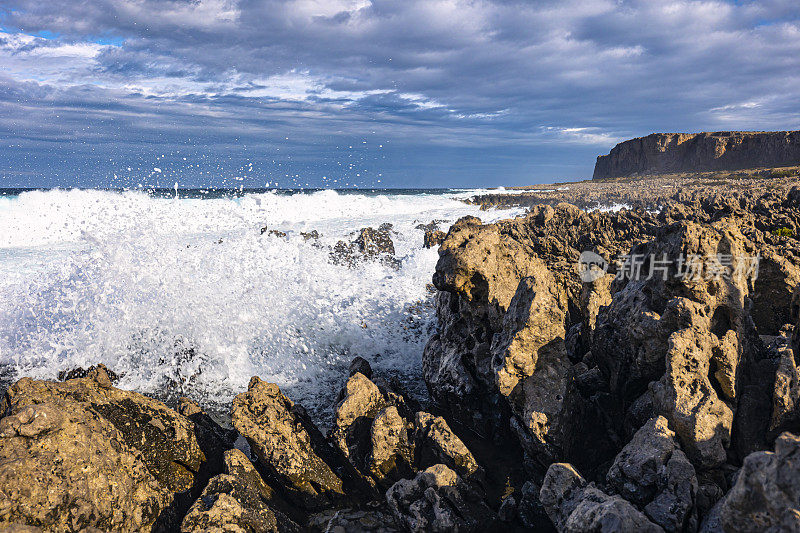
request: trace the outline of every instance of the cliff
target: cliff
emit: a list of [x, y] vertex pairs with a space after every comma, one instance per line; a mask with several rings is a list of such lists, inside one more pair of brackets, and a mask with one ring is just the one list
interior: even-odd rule
[[634, 175], [733, 170], [754, 168], [791, 166], [800, 164], [800, 131], [782, 131], [778, 132], [708, 132], [691, 134], [681, 133], [657, 133], [619, 143], [608, 154], [597, 158], [593, 178], [625, 177]]

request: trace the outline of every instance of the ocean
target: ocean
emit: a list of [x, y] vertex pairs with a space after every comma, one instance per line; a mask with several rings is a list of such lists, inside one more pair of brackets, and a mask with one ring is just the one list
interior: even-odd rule
[[[450, 190], [162, 190], [138, 191], [78, 190], [0, 190], [0, 373], [5, 384], [23, 376], [53, 380], [61, 371], [103, 363], [121, 376], [118, 386], [172, 401], [186, 395], [213, 412], [225, 412], [253, 375], [274, 382], [325, 426], [352, 357], [363, 356], [383, 376], [394, 376], [420, 396], [425, 394], [420, 376], [422, 350], [435, 325], [430, 284], [438, 256], [436, 249], [423, 249], [423, 225], [437, 220], [444, 231], [461, 216], [474, 215], [486, 222], [517, 215], [519, 210], [482, 210], [460, 201], [482, 191]], [[352, 241], [360, 228], [378, 226], [391, 223], [397, 262], [362, 260], [353, 265], [333, 263], [330, 250], [339, 240]], [[319, 240], [300, 235], [317, 230]]]

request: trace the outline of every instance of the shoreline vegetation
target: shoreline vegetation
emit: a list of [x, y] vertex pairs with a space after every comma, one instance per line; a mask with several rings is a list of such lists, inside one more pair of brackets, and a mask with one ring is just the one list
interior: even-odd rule
[[[333, 406], [333, 425], [326, 433], [276, 385], [255, 377], [230, 405], [229, 423], [221, 424], [196, 402], [181, 397], [174, 410], [155, 398], [117, 388], [114, 370], [101, 365], [66, 373], [57, 380], [20, 379], [6, 390], [0, 406], [0, 525], [7, 531], [357, 532], [434, 531], [558, 531], [747, 532], [800, 530], [800, 341], [800, 167], [604, 179], [477, 196], [469, 201], [484, 207], [525, 206], [527, 214], [490, 224], [468, 215], [444, 231], [432, 223], [420, 245], [440, 249], [434, 279], [437, 330], [426, 343], [421, 371], [429, 399], [413, 396], [407, 384], [373, 370], [365, 359], [355, 358]], [[392, 263], [394, 250], [388, 230], [365, 228], [353, 243], [342, 243], [330, 258], [344, 268], [362, 254]]]

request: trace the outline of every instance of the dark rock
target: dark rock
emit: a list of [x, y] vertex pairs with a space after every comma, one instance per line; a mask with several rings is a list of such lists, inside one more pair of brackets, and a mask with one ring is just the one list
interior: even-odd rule
[[439, 245], [443, 242], [446, 237], [446, 233], [440, 230], [427, 230], [424, 235], [424, 240], [423, 244], [424, 248], [432, 248]]
[[627, 531], [648, 532], [663, 532], [662, 528], [652, 522], [630, 503], [619, 496], [608, 495], [599, 489], [592, 483], [587, 483], [569, 464], [555, 463], [549, 467], [540, 492], [540, 499], [548, 515], [559, 531], [576, 532], [600, 531], [607, 532]]
[[372, 370], [370, 365], [364, 358], [360, 357], [355, 357], [351, 362], [349, 366], [349, 376], [352, 376], [356, 373], [360, 373], [369, 379], [372, 379]]
[[798, 531], [800, 511], [800, 462], [797, 458], [800, 453], [800, 439], [789, 433], [784, 433], [775, 442], [775, 452], [756, 452], [746, 458], [733, 488], [717, 505], [704, 522], [702, 531], [706, 533], [736, 531], [747, 532], [776, 531]]
[[386, 493], [386, 500], [397, 521], [406, 530], [412, 532], [443, 531], [477, 532], [490, 531], [502, 526], [499, 518], [484, 502], [482, 494], [463, 480], [452, 470], [441, 464], [432, 466], [419, 474], [412, 480], [401, 480], [394, 484]]

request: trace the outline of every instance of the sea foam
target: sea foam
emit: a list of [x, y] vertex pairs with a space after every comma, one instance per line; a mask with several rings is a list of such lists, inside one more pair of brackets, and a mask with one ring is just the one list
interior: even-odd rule
[[[324, 422], [335, 394], [342, 383], [347, 363], [357, 355], [367, 358], [378, 371], [418, 386], [421, 352], [434, 326], [429, 285], [437, 258], [436, 250], [422, 248], [423, 231], [416, 226], [440, 219], [443, 229], [462, 215], [476, 215], [485, 221], [512, 216], [516, 211], [481, 211], [458, 200], [469, 194], [346, 194], [328, 191], [287, 195], [270, 192], [218, 199], [159, 199], [142, 192], [54, 190], [25, 192], [16, 197], [0, 198], [0, 364], [14, 377], [54, 378], [60, 371], [102, 362], [122, 376], [119, 386], [171, 399], [184, 394], [213, 409], [225, 410], [233, 395], [243, 391], [252, 375], [277, 383]], [[351, 267], [331, 263], [329, 250], [339, 240], [352, 240], [355, 230], [391, 222], [399, 269], [381, 261], [362, 261]], [[314, 230], [322, 234], [318, 241], [300, 235]], [[260, 232], [264, 227], [286, 233], [285, 237]]]

